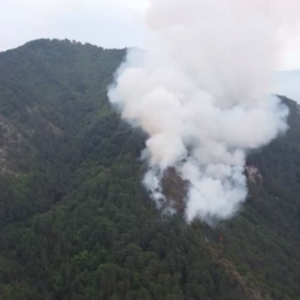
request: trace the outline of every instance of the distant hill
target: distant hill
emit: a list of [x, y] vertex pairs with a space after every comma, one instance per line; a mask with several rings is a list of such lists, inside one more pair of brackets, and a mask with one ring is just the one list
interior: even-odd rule
[[181, 202], [178, 215], [166, 216], [156, 209], [140, 182], [146, 167], [138, 158], [145, 142], [144, 134], [126, 125], [108, 103], [107, 87], [113, 80], [113, 74], [124, 58], [125, 50], [108, 50], [88, 44], [44, 39], [27, 43], [21, 47], [0, 54], [0, 291], [0, 300], [58, 299], [63, 300], [153, 300], [258, 300], [262, 299], [287, 300], [300, 299], [300, 116], [297, 103], [282, 96], [283, 101], [290, 109], [288, 133], [263, 149], [249, 155], [245, 172], [248, 177], [249, 195], [243, 210], [230, 221], [221, 223], [213, 229], [199, 222], [187, 225], [180, 211], [184, 203], [181, 198], [183, 185], [170, 169], [166, 175], [164, 185], [167, 195]]

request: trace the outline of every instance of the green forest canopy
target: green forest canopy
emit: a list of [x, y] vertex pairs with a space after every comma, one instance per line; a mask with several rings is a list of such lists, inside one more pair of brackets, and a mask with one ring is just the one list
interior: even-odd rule
[[[0, 246], [0, 298], [4, 300], [60, 299], [65, 300], [120, 299], [191, 300], [300, 299], [300, 118], [297, 103], [281, 97], [290, 110], [288, 133], [260, 151], [251, 154], [246, 164], [258, 167], [263, 179], [260, 183], [249, 182], [249, 196], [242, 210], [235, 218], [212, 229], [199, 222], [187, 225], [180, 214], [170, 217], [161, 215], [139, 182], [146, 167], [138, 159], [145, 142], [144, 134], [123, 123], [117, 113], [110, 107], [106, 94], [108, 85], [112, 82], [114, 73], [124, 58], [125, 50], [108, 50], [88, 44], [55, 40], [36, 40], [16, 49], [0, 53]], [[218, 240], [220, 233], [224, 238], [221, 244]]]

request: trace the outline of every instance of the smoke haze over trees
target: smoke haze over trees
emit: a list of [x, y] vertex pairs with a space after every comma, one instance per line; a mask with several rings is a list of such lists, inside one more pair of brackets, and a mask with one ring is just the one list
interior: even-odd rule
[[[250, 299], [297, 299], [299, 295], [300, 247], [299, 225], [300, 205], [299, 199], [300, 185], [300, 117], [297, 103], [287, 99], [282, 99], [290, 112], [287, 133], [259, 151], [251, 154], [245, 163], [258, 169], [262, 179], [247, 182], [249, 193], [243, 209], [237, 216], [213, 229], [196, 220], [188, 226], [182, 213], [167, 216], [158, 211], [141, 184], [146, 165], [138, 159], [148, 136], [126, 124], [112, 108], [107, 98], [107, 87], [112, 81], [115, 72], [125, 57], [125, 50], [107, 50], [87, 44], [54, 40], [38, 40], [11, 51], [0, 53], [0, 222], [0, 298], [6, 300], [31, 299], [115, 299], [183, 299], [245, 300]], [[170, 193], [180, 187], [170, 171], [170, 179], [166, 184]]]
[[298, 17], [295, 12], [299, 7], [298, 1], [292, 0], [275, 2], [271, 1], [211, 0], [189, 0], [185, 1], [169, 0], [151, 0], [144, 20], [152, 34], [145, 51], [142, 55], [135, 50], [129, 52], [127, 60], [121, 67], [116, 76], [116, 82], [109, 91], [110, 102], [122, 110], [122, 117], [135, 127], [139, 127], [149, 135], [143, 157], [148, 161], [149, 169], [143, 180], [159, 208], [167, 199], [162, 192], [161, 181], [167, 168], [174, 168], [179, 176], [188, 182], [188, 188], [185, 196], [186, 206], [185, 216], [189, 222], [198, 217], [202, 220], [211, 223], [213, 219], [229, 219], [239, 210], [247, 195], [247, 187], [244, 167], [247, 153], [266, 145], [279, 135], [285, 133], [288, 110], [277, 98], [269, 96], [273, 73], [277, 68], [279, 58], [284, 48], [282, 35], [297, 25]]

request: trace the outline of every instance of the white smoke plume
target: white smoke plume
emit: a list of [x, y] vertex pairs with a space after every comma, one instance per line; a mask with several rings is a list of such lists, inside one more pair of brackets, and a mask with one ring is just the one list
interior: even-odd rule
[[280, 58], [281, 44], [286, 30], [295, 23], [300, 11], [298, 0], [270, 1], [256, 0], [151, 0], [145, 20], [152, 35], [145, 52], [132, 51], [128, 56], [127, 60], [118, 73], [115, 85], [109, 89], [109, 100], [121, 109], [123, 118], [135, 126], [141, 127], [149, 136], [143, 156], [148, 158], [149, 171], [145, 176], [144, 182], [159, 206], [166, 200], [160, 184], [164, 171], [169, 167], [174, 167], [181, 178], [189, 182], [189, 188], [186, 197], [186, 218], [189, 222], [196, 218], [209, 222], [213, 219], [228, 219], [236, 213], [247, 197], [247, 187], [244, 173], [245, 157], [249, 151], [262, 147], [287, 129], [286, 120], [288, 109], [281, 104], [278, 98], [268, 95], [273, 73]]

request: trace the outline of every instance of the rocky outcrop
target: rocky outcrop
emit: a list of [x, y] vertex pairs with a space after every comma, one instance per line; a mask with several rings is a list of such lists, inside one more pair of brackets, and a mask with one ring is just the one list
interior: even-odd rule
[[245, 172], [247, 177], [250, 182], [257, 185], [261, 185], [263, 181], [263, 178], [258, 168], [252, 165], [246, 165], [245, 168]]
[[185, 202], [185, 197], [187, 190], [188, 186], [188, 182], [183, 180], [176, 172], [177, 171], [173, 168], [168, 168], [165, 172], [162, 181], [162, 186], [163, 192], [166, 197], [167, 200], [171, 206], [175, 208], [177, 212], [183, 213], [185, 208], [186, 203]]

